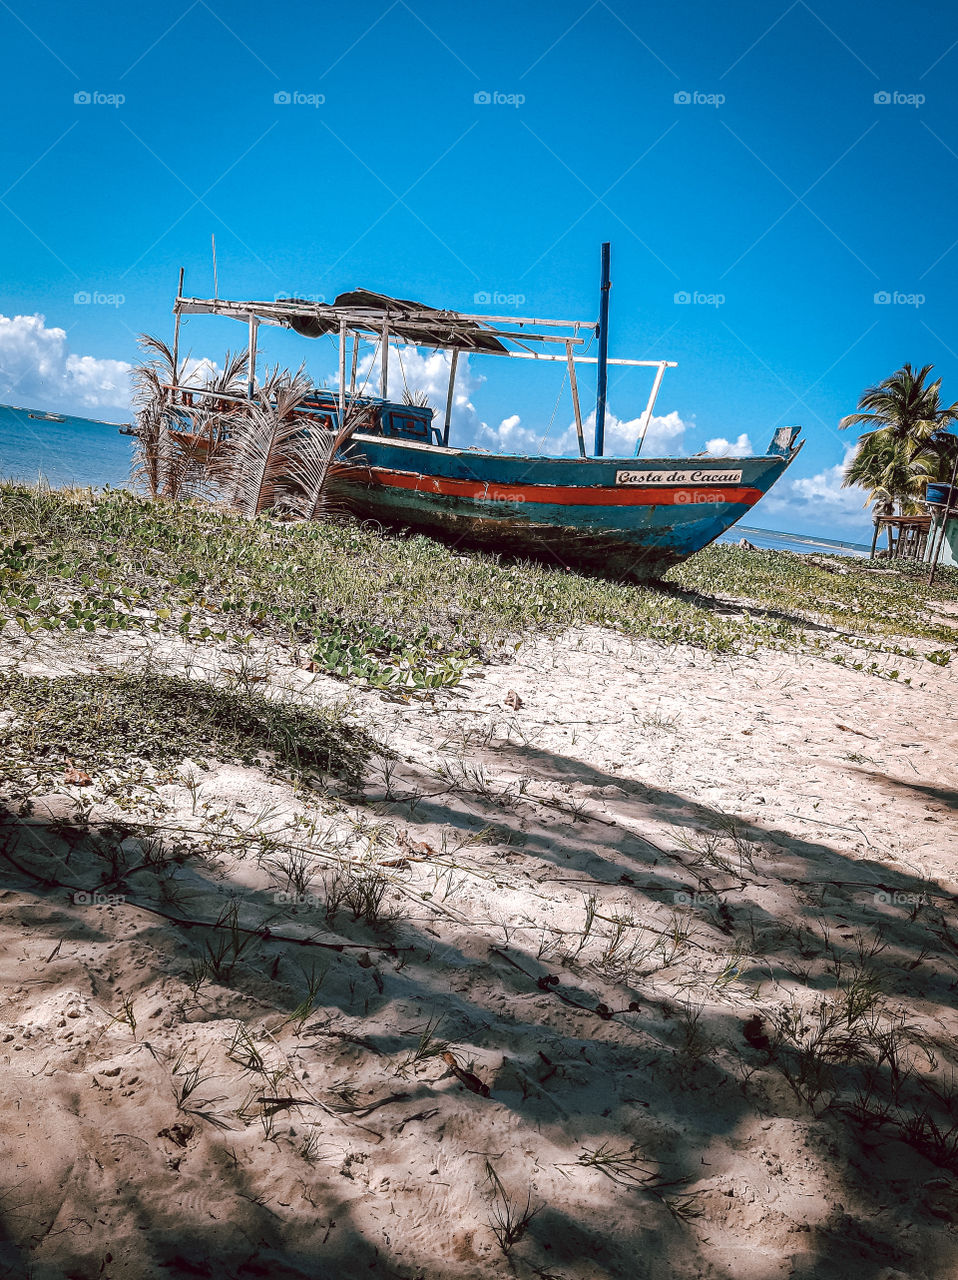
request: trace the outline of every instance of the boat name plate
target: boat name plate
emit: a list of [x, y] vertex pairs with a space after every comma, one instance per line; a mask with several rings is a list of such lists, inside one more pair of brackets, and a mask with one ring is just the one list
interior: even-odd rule
[[711, 469], [707, 470], [676, 470], [672, 471], [650, 470], [617, 470], [616, 475], [616, 485], [640, 485], [645, 486], [685, 484], [697, 485], [738, 484], [742, 479], [742, 470], [729, 470], [721, 471]]

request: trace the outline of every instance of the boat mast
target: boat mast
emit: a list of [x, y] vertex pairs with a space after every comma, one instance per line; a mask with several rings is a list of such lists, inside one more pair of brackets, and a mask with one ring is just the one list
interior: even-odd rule
[[603, 242], [601, 249], [600, 313], [597, 333], [598, 341], [597, 395], [596, 402], [595, 439], [595, 456], [602, 457], [604, 450], [604, 433], [606, 409], [608, 340], [609, 296], [611, 287], [610, 274], [610, 242]]

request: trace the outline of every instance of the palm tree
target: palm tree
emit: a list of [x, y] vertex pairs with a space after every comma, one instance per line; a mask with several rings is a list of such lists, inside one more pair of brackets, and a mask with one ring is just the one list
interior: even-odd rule
[[948, 435], [948, 427], [958, 420], [958, 402], [944, 408], [940, 401], [941, 378], [925, 385], [933, 366], [925, 366], [916, 372], [908, 362], [898, 371], [875, 386], [865, 389], [860, 398], [857, 412], [843, 418], [838, 425], [841, 430], [867, 424], [872, 428], [859, 438], [876, 435], [907, 445], [912, 457], [923, 451], [937, 452], [943, 442], [941, 437]]
[[935, 477], [931, 458], [923, 456], [910, 457], [906, 445], [889, 438], [882, 438], [875, 432], [863, 437], [856, 452], [846, 468], [842, 483], [844, 487], [860, 486], [869, 491], [866, 503], [875, 502], [877, 514], [892, 514], [897, 500], [901, 514], [915, 514], [918, 510], [926, 482]]
[[[866, 503], [874, 502], [874, 520], [894, 514], [896, 501], [901, 515], [916, 513], [927, 482], [941, 478], [950, 468], [958, 442], [948, 428], [958, 420], [958, 402], [944, 408], [940, 398], [941, 378], [927, 383], [932, 365], [916, 370], [907, 362], [895, 373], [862, 393], [856, 412], [841, 419], [839, 429], [867, 425], [871, 428], [859, 435], [859, 446], [844, 475], [843, 486], [860, 485], [870, 491]], [[889, 552], [892, 548], [892, 530], [888, 525]]]

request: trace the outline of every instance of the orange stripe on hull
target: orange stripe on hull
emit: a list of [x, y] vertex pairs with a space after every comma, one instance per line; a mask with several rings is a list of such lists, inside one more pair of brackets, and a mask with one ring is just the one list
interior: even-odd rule
[[590, 487], [544, 485], [523, 485], [505, 486], [487, 482], [436, 477], [377, 468], [361, 468], [371, 484], [425, 493], [433, 493], [496, 502], [542, 503], [575, 506], [611, 506], [692, 505], [711, 502], [753, 505], [763, 496], [763, 490], [742, 486], [720, 486]]

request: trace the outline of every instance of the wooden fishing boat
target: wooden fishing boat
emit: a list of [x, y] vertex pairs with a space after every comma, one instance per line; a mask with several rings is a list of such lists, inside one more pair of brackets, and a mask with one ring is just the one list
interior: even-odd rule
[[[604, 246], [599, 321], [558, 321], [519, 317], [465, 315], [361, 290], [341, 295], [328, 305], [285, 298], [271, 303], [183, 297], [181, 281], [175, 306], [177, 348], [181, 315], [221, 314], [247, 323], [249, 331], [249, 397], [254, 399], [258, 326], [280, 325], [312, 339], [328, 335], [338, 340], [338, 391], [319, 391], [303, 406], [304, 422], [314, 421], [336, 432], [343, 423], [353, 422], [348, 448], [330, 483], [336, 497], [359, 516], [416, 528], [510, 554], [532, 554], [567, 566], [584, 566], [635, 580], [654, 577], [711, 543], [751, 509], [784, 472], [799, 451], [798, 427], [779, 427], [765, 455], [740, 458], [639, 458], [665, 370], [675, 363], [608, 357], [609, 246]], [[563, 363], [569, 380], [579, 448], [579, 457], [501, 455], [449, 443], [457, 360], [462, 353]], [[434, 409], [387, 399], [391, 343], [450, 351], [448, 388], [442, 427], [434, 426]], [[603, 457], [607, 371], [608, 364], [654, 368], [654, 381], [640, 422], [635, 457]], [[597, 366], [596, 430], [593, 457], [586, 453], [576, 371], [582, 364]], [[357, 383], [360, 345], [372, 342], [381, 372], [378, 398]], [[580, 350], [596, 340], [596, 356]], [[182, 391], [191, 401], [204, 392]]]

